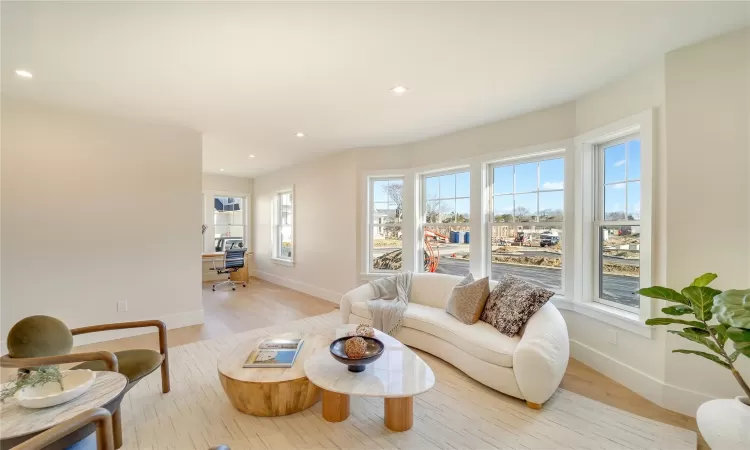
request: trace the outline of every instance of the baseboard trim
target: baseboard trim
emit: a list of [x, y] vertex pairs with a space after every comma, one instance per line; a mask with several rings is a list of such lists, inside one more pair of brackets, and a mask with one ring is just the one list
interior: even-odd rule
[[571, 357], [577, 360], [628, 388], [645, 398], [665, 408], [694, 418], [700, 404], [716, 398], [709, 395], [693, 391], [663, 382], [652, 376], [637, 370], [591, 347], [574, 340], [570, 340], [570, 349]]
[[332, 291], [305, 283], [290, 279], [266, 272], [255, 270], [250, 270], [250, 275], [269, 282], [283, 286], [288, 288], [326, 300], [339, 306], [343, 294]]

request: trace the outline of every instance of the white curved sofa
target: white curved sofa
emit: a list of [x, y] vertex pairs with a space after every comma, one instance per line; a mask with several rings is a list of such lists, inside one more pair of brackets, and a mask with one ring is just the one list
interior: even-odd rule
[[[452, 289], [463, 277], [450, 275], [425, 273], [413, 275], [409, 306], [404, 316], [401, 329], [394, 337], [403, 343], [434, 355], [453, 365], [474, 379], [494, 389], [511, 396], [526, 400], [530, 407], [537, 409], [552, 396], [562, 380], [569, 359], [569, 342], [566, 324], [560, 312], [548, 301], [513, 338], [507, 337], [485, 322], [480, 321], [472, 325], [464, 324], [444, 311]], [[343, 323], [371, 323], [371, 316], [367, 307], [367, 300], [372, 299], [374, 292], [368, 282], [342, 296], [340, 307]], [[491, 282], [490, 289], [494, 288], [497, 282]]]

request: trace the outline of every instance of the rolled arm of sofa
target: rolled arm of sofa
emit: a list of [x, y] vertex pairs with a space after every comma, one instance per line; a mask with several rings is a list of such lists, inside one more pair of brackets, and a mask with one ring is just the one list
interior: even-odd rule
[[340, 307], [342, 324], [346, 324], [349, 322], [349, 318], [351, 311], [351, 303], [359, 301], [366, 301], [374, 298], [374, 292], [372, 287], [368, 282], [350, 291], [343, 295], [340, 303]]
[[569, 354], [569, 339], [566, 324], [560, 312], [552, 304], [547, 303], [535, 314], [530, 318], [526, 325], [520, 341], [513, 355], [513, 368], [520, 391], [528, 402], [542, 404], [550, 398], [561, 382], [568, 364]]

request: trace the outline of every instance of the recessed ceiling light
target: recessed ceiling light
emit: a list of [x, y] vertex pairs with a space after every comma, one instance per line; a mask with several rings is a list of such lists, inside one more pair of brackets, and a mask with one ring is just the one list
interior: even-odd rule
[[407, 92], [408, 90], [408, 88], [404, 86], [400, 85], [393, 87], [391, 90], [394, 94], [401, 95]]
[[251, 159], [256, 157], [256, 155], [252, 154], [248, 155], [248, 158], [252, 158]]
[[298, 132], [294, 135], [299, 138], [305, 137], [305, 134], [301, 132]]
[[222, 172], [225, 170], [222, 168], [221, 168], [218, 170]]
[[26, 70], [20, 69], [16, 69], [15, 72], [18, 76], [25, 78], [32, 78], [33, 76], [34, 75], [30, 72]]

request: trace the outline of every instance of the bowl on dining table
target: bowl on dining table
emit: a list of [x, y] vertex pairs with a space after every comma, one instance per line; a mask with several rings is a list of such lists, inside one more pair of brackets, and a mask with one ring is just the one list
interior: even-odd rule
[[376, 338], [360, 336], [366, 343], [366, 349], [364, 355], [359, 358], [352, 358], [347, 355], [345, 349], [346, 340], [353, 338], [351, 335], [334, 340], [330, 345], [330, 352], [334, 359], [348, 366], [348, 370], [352, 372], [362, 372], [366, 369], [366, 365], [374, 362], [381, 357], [384, 351], [384, 344]]

